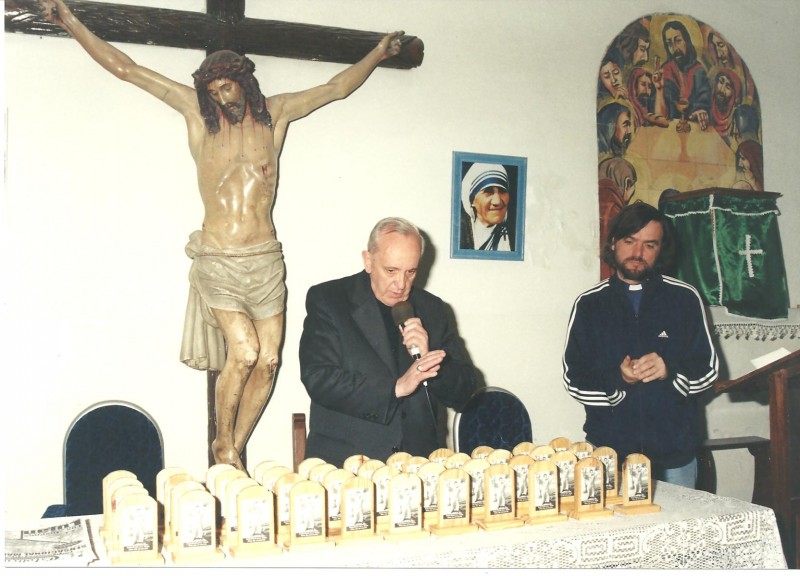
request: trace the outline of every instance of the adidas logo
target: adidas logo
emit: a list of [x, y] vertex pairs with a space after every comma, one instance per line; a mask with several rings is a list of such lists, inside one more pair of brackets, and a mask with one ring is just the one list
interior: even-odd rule
[[662, 331], [658, 336], [658, 338], [669, 338], [668, 333], [667, 335], [666, 331]]

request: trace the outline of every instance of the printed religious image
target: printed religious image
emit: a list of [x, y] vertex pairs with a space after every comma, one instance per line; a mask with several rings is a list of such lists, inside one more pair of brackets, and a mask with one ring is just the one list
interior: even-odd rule
[[367, 488], [358, 487], [349, 489], [345, 492], [347, 517], [344, 520], [344, 530], [349, 532], [372, 529], [371, 520], [372, 516], [371, 512], [372, 502], [371, 500], [372, 492]]
[[446, 479], [441, 490], [443, 495], [442, 508], [441, 512], [444, 519], [454, 519], [465, 518], [467, 514], [468, 477], [460, 477]]
[[647, 463], [630, 463], [627, 467], [627, 479], [629, 490], [628, 492], [630, 501], [649, 500], [649, 479], [650, 475]]
[[615, 455], [607, 454], [597, 456], [599, 461], [604, 465], [604, 487], [608, 492], [613, 491], [616, 487], [616, 459]]
[[180, 540], [181, 547], [190, 548], [201, 546], [211, 546], [212, 542], [212, 530], [216, 530], [215, 521], [215, 511], [210, 504], [203, 502], [190, 502], [182, 506], [181, 505]]
[[582, 505], [598, 504], [601, 502], [602, 490], [601, 481], [602, 475], [602, 471], [600, 467], [590, 466], [584, 466], [581, 470], [582, 475], [580, 501]]
[[453, 152], [451, 258], [509, 260], [523, 260], [525, 199], [527, 162], [526, 158], [461, 152]]
[[534, 472], [534, 479], [536, 490], [536, 496], [535, 509], [538, 511], [555, 509], [556, 503], [556, 472], [553, 470]]
[[154, 509], [150, 506], [125, 506], [122, 511], [126, 515], [122, 520], [121, 546], [124, 552], [154, 550], [154, 534], [153, 527]]
[[575, 460], [565, 460], [557, 461], [559, 484], [559, 494], [561, 498], [564, 498], [574, 496], [574, 476]]
[[294, 498], [294, 505], [298, 520], [295, 527], [295, 533], [297, 537], [312, 537], [319, 536], [322, 532], [322, 526], [323, 518], [317, 513], [325, 508], [319, 494], [302, 494]]
[[241, 533], [241, 539], [243, 543], [267, 542], [271, 541], [271, 532], [274, 512], [272, 502], [262, 498], [248, 498], [244, 503], [240, 510], [238, 526], [237, 528]]
[[512, 478], [510, 474], [493, 474], [489, 476], [489, 515], [506, 514], [512, 512], [513, 497], [512, 488]]
[[517, 502], [528, 502], [528, 483], [529, 465], [520, 465], [513, 467], [515, 475], [516, 497]]
[[420, 525], [420, 497], [418, 484], [414, 484], [410, 483], [403, 483], [393, 494], [394, 501], [397, 505], [396, 512], [393, 519], [394, 526], [398, 528], [412, 526]]

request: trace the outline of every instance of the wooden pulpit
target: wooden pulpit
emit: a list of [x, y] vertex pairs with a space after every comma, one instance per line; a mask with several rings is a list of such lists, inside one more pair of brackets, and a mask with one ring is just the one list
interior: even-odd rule
[[799, 446], [792, 447], [792, 435], [796, 433], [799, 415], [791, 406], [790, 393], [799, 394], [800, 374], [800, 349], [771, 363], [733, 380], [718, 381], [714, 386], [715, 392], [723, 392], [746, 386], [767, 387], [769, 391], [770, 451], [769, 478], [755, 478], [756, 485], [762, 482], [768, 483], [768, 505], [774, 510], [780, 530], [787, 562], [790, 568], [800, 568], [800, 463]]

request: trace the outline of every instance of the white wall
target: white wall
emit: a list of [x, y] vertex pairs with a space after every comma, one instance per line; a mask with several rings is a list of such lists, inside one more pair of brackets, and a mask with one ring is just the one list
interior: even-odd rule
[[[522, 398], [534, 419], [534, 441], [545, 442], [556, 435], [582, 439], [583, 409], [563, 392], [560, 360], [567, 316], [574, 297], [598, 277], [595, 115], [596, 69], [606, 47], [627, 22], [655, 11], [686, 13], [719, 29], [744, 57], [756, 81], [762, 103], [766, 189], [783, 193], [781, 224], [793, 306], [800, 300], [800, 268], [796, 254], [800, 215], [800, 199], [794, 187], [800, 116], [793, 112], [800, 80], [787, 66], [800, 50], [800, 4], [790, 0], [754, 1], [468, 0], [274, 0], [248, 2], [249, 17], [313, 23], [381, 32], [401, 29], [425, 41], [423, 66], [410, 71], [380, 69], [349, 99], [331, 105], [292, 125], [283, 153], [275, 218], [288, 269], [287, 332], [277, 389], [247, 449], [250, 466], [270, 458], [290, 463], [290, 413], [308, 410], [308, 398], [300, 381], [297, 351], [309, 285], [359, 271], [368, 230], [382, 216], [399, 215], [411, 219], [427, 233], [437, 256], [426, 287], [453, 305], [464, 340], [487, 384], [506, 387]], [[48, 504], [62, 502], [61, 453], [63, 435], [74, 416], [87, 405], [106, 399], [124, 399], [141, 405], [157, 419], [164, 436], [167, 463], [203, 476], [206, 468], [206, 375], [183, 366], [178, 359], [190, 261], [182, 251], [189, 234], [200, 226], [202, 214], [182, 119], [162, 103], [111, 76], [90, 61], [73, 40], [6, 33], [6, 162], [0, 208], [3, 283], [0, 307], [5, 334], [5, 520], [37, 518]], [[451, 157], [454, 150], [528, 157], [526, 245], [524, 262], [450, 260]], [[325, 81], [343, 68], [335, 64], [253, 57], [262, 89], [268, 94], [302, 89]], [[120, 44], [136, 61], [189, 84], [204, 52]], [[204, 0], [128, 2], [203, 11]]]

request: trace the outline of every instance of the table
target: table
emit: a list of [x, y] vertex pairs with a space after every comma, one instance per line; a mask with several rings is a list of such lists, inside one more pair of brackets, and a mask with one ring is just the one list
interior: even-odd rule
[[[653, 501], [662, 507], [661, 512], [647, 515], [617, 516], [564, 522], [452, 536], [444, 536], [398, 542], [386, 542], [379, 538], [344, 547], [297, 549], [275, 556], [244, 560], [226, 559], [221, 565], [228, 567], [364, 567], [409, 568], [447, 567], [492, 568], [641, 568], [746, 569], [787, 568], [774, 513], [771, 509], [738, 500], [659, 482], [654, 485]], [[110, 565], [102, 550], [95, 550], [99, 559], [92, 566]], [[102, 517], [92, 517], [89, 522], [92, 532], [98, 530]], [[102, 542], [101, 538], [93, 537], [95, 543]]]

